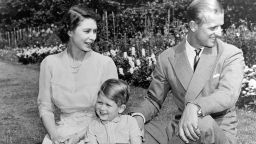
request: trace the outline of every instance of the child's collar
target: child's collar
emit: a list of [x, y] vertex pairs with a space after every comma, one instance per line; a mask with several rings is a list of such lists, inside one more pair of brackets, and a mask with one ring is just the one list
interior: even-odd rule
[[100, 121], [104, 124], [111, 123], [116, 123], [120, 122], [121, 118], [121, 115], [118, 116], [113, 119], [114, 120], [108, 121], [102, 121], [102, 120]]

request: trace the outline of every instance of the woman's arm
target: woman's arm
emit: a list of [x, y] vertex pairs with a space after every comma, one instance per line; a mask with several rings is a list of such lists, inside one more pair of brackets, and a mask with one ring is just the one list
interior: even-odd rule
[[58, 135], [58, 134], [55, 123], [54, 115], [50, 115], [50, 114], [48, 115], [44, 114], [46, 115], [42, 115], [42, 118], [41, 116], [44, 125], [47, 131], [50, 138], [53, 142], [57, 142], [64, 141], [65, 139]]
[[59, 139], [61, 139], [60, 138], [57, 133], [54, 116], [54, 105], [52, 102], [50, 89], [51, 71], [50, 67], [48, 64], [50, 63], [48, 57], [42, 61], [42, 62], [40, 66], [39, 85], [39, 90], [37, 103], [38, 103], [39, 112], [40, 116], [42, 119], [44, 126], [46, 129], [52, 141]]

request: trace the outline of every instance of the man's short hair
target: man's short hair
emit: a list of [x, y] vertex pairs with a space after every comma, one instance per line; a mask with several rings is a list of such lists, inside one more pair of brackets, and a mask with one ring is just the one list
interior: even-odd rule
[[224, 13], [224, 10], [221, 4], [218, 0], [193, 0], [189, 6], [188, 5], [187, 12], [187, 18], [188, 22], [192, 21], [192, 20], [196, 22], [198, 24], [202, 24], [200, 23], [205, 22], [207, 12], [208, 13], [212, 13], [216, 14], [221, 13], [219, 14]]

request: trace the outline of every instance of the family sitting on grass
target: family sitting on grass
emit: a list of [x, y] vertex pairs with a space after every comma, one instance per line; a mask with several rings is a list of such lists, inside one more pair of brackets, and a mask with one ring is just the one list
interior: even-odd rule
[[[92, 46], [96, 38], [99, 16], [91, 10], [80, 5], [71, 6], [63, 19], [63, 23], [58, 34], [66, 48], [63, 52], [48, 56], [42, 61], [40, 68], [38, 103], [40, 117], [48, 134], [44, 137], [43, 144], [115, 144], [119, 143], [142, 144], [170, 144], [187, 143], [220, 144], [237, 144], [237, 118], [235, 108], [235, 104], [239, 96], [243, 76], [244, 62], [242, 51], [234, 46], [226, 43], [219, 39], [222, 33], [221, 27], [224, 23], [224, 10], [218, 0], [193, 0], [187, 9], [187, 16], [189, 31], [185, 39], [175, 46], [166, 50], [159, 55], [155, 69], [152, 75], [152, 81], [142, 102], [135, 107], [129, 109], [128, 115], [122, 114], [125, 109], [129, 96], [129, 89], [126, 83], [118, 79], [117, 69], [111, 57], [104, 56], [92, 50]], [[176, 114], [167, 124], [154, 118], [160, 110], [170, 90], [178, 110]], [[59, 122], [55, 119], [54, 111], [55, 107], [61, 110]]]

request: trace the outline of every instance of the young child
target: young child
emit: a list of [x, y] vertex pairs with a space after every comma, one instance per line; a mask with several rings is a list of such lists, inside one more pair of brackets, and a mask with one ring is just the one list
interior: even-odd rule
[[118, 144], [116, 143], [123, 144], [142, 144], [142, 134], [137, 123], [136, 119], [128, 115], [120, 115], [125, 110], [127, 102], [129, 98], [129, 89], [128, 85], [124, 82], [120, 80], [114, 79], [109, 79], [103, 83], [98, 93], [97, 101], [95, 107], [97, 118], [89, 125], [88, 130], [86, 136], [86, 141], [90, 144]]

